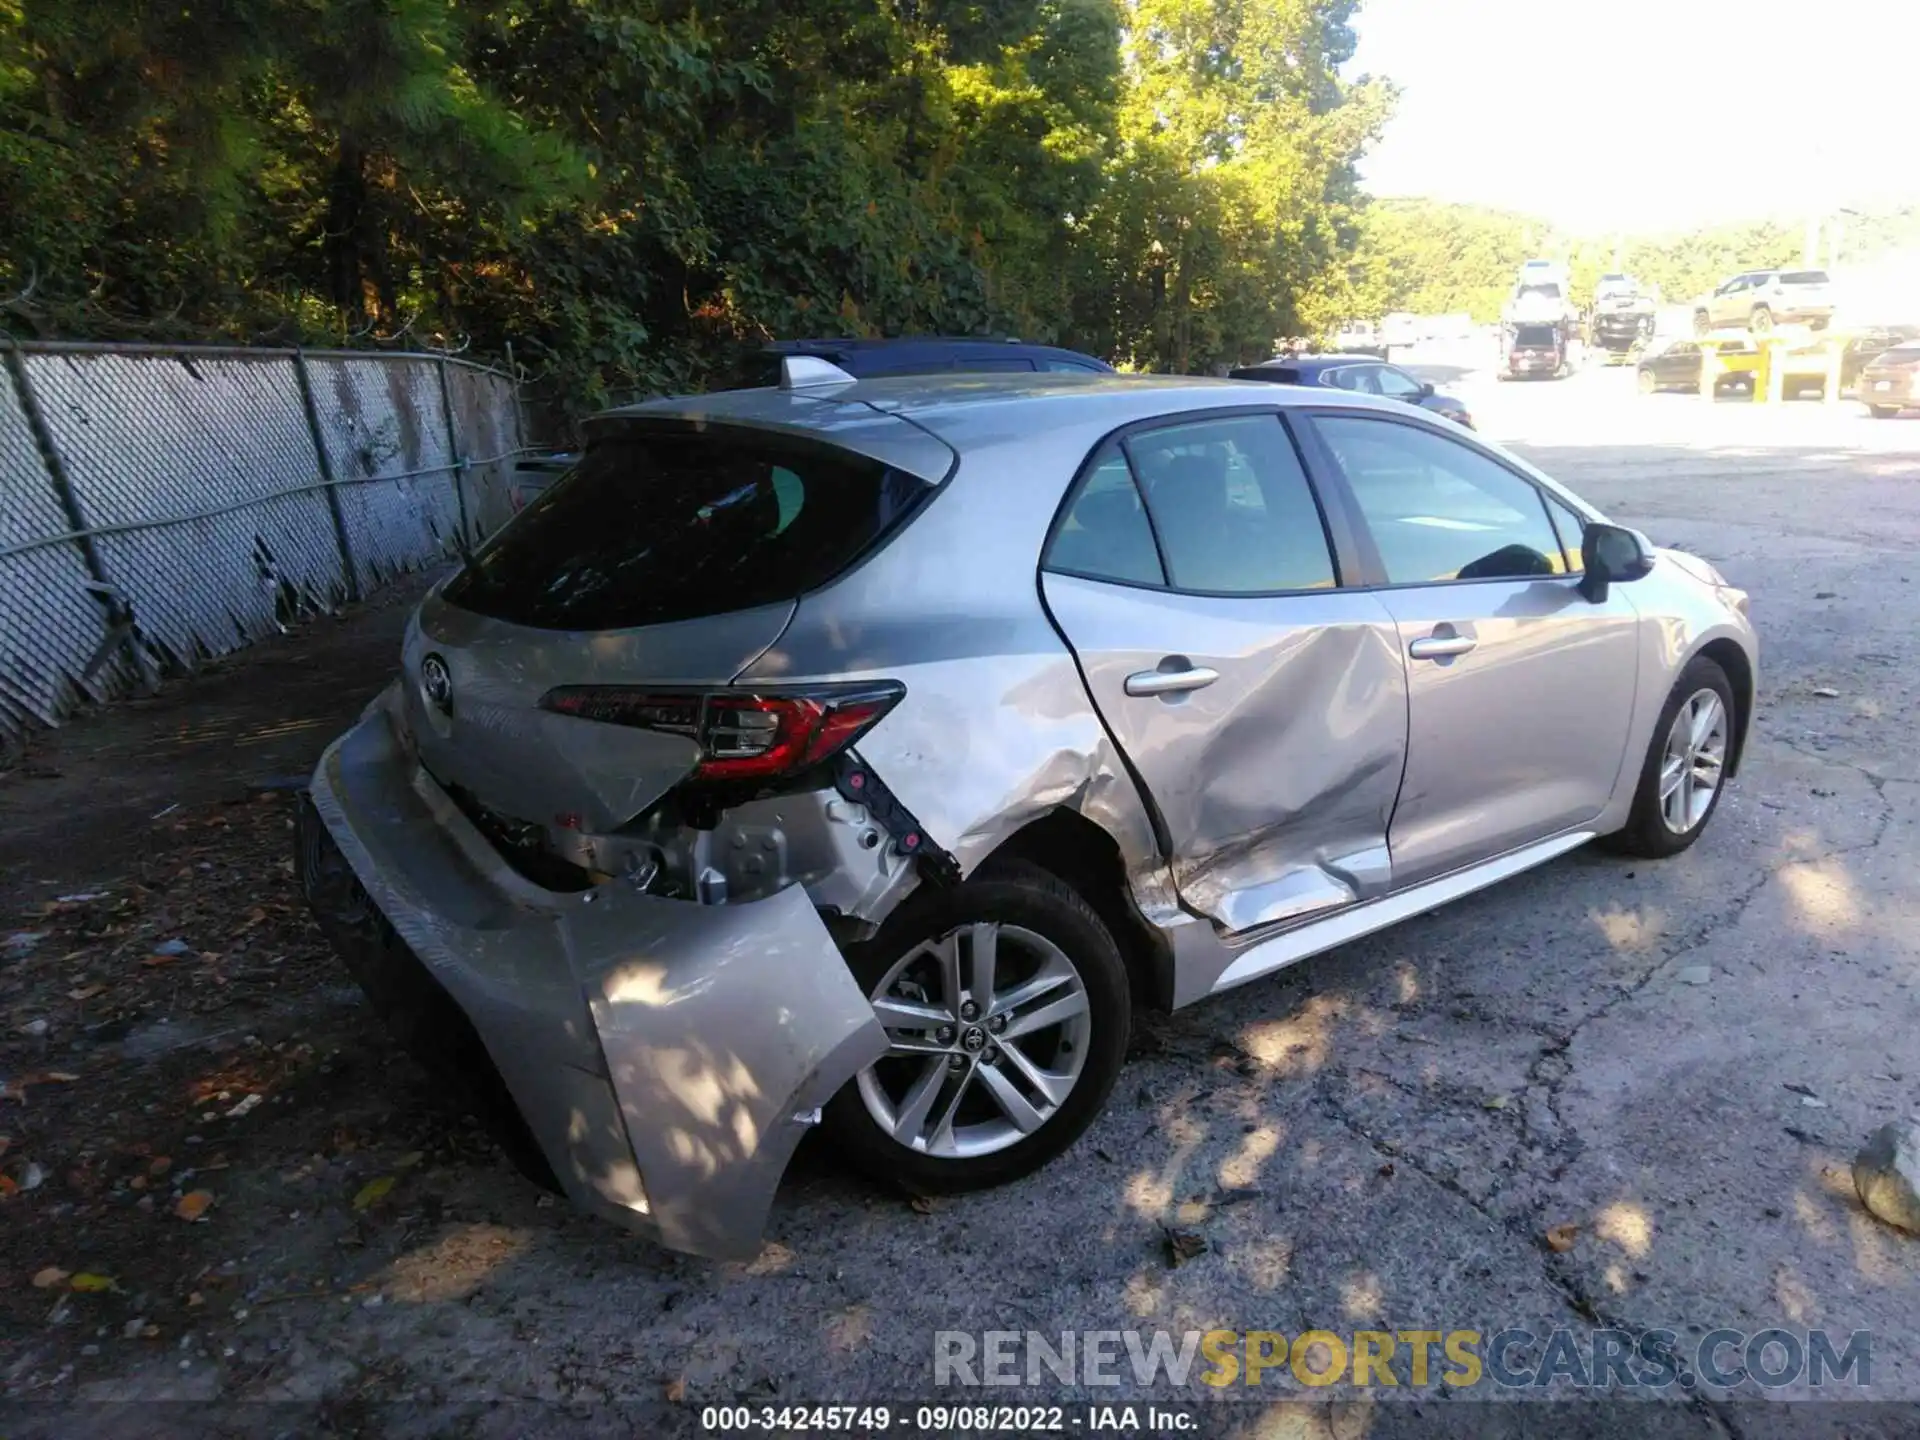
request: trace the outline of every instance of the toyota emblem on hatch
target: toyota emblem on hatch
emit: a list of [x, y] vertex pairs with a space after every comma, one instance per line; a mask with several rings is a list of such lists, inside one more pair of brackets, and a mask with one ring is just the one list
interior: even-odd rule
[[442, 712], [451, 715], [453, 707], [453, 692], [450, 672], [444, 660], [437, 655], [430, 654], [422, 661], [420, 673], [422, 690], [429, 701]]

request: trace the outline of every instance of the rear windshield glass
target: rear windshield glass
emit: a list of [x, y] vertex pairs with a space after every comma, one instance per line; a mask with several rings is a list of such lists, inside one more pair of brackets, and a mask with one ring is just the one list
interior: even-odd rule
[[1791, 285], [1808, 285], [1828, 283], [1829, 278], [1826, 272], [1819, 270], [1803, 270], [1805, 271], [1785, 272], [1780, 276], [1781, 283]]
[[835, 578], [890, 532], [931, 488], [917, 477], [845, 451], [748, 430], [634, 428], [612, 431], [590, 445], [581, 462], [487, 544], [443, 592], [448, 602], [483, 615], [536, 628], [572, 630], [618, 629], [676, 621], [790, 600]]
[[1555, 331], [1549, 326], [1523, 326], [1518, 328], [1514, 342], [1516, 347], [1539, 347], [1550, 348], [1555, 345]]

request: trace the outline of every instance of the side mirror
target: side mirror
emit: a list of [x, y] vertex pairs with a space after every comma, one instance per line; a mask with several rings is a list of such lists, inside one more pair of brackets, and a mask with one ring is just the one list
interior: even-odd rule
[[1593, 603], [1605, 602], [1612, 583], [1626, 583], [1644, 578], [1654, 568], [1655, 558], [1651, 542], [1640, 532], [1616, 525], [1595, 522], [1585, 527], [1582, 544], [1583, 574], [1579, 589], [1582, 595]]
[[1435, 394], [1435, 386], [1430, 382], [1426, 382], [1421, 384], [1419, 393], [1421, 398], [1432, 398]]

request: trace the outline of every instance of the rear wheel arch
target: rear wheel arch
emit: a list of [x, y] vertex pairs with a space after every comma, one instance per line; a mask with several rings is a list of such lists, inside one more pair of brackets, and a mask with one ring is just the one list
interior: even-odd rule
[[1733, 639], [1721, 638], [1708, 643], [1697, 653], [1716, 662], [1726, 675], [1732, 687], [1735, 704], [1734, 731], [1727, 768], [1728, 776], [1737, 774], [1743, 757], [1755, 701], [1755, 682], [1753, 668], [1745, 651]]
[[1105, 829], [1076, 811], [1058, 808], [1029, 823], [1007, 838], [982, 862], [977, 873], [989, 873], [998, 862], [1021, 861], [1046, 870], [1071, 887], [1091, 907], [1112, 936], [1127, 967], [1135, 1004], [1169, 1011], [1173, 993], [1173, 955], [1166, 938], [1141, 913], [1133, 898], [1119, 844]]

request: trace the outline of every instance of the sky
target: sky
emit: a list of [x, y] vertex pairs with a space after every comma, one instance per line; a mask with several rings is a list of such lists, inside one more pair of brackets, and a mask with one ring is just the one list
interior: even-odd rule
[[1867, 208], [1920, 200], [1920, 0], [1828, 0], [1824, 5], [1773, 0], [1360, 0], [1358, 52], [1348, 71], [1389, 77], [1402, 91], [1394, 118], [1361, 167], [1365, 188], [1377, 195], [1421, 195], [1529, 212], [1578, 234], [1650, 233], [1766, 216], [1800, 217], [1819, 205]]

